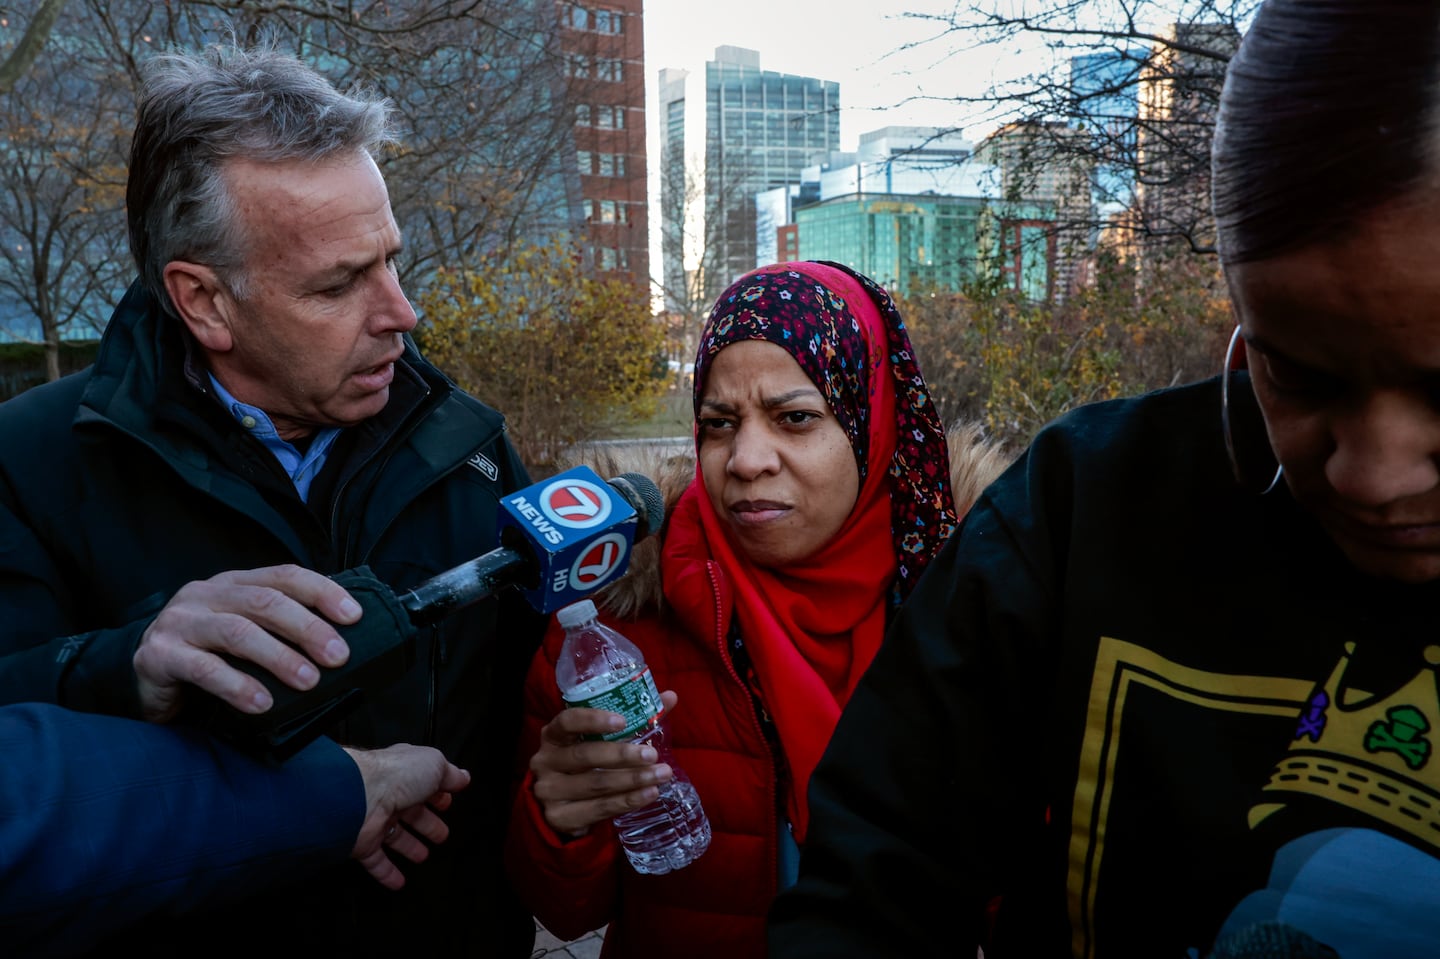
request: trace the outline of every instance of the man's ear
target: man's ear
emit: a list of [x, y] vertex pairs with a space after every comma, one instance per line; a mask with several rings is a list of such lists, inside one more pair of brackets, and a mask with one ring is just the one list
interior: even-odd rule
[[208, 352], [223, 353], [233, 349], [233, 338], [230, 322], [234, 303], [225, 287], [211, 267], [182, 260], [172, 260], [164, 267], [163, 277], [166, 289], [177, 312], [199, 344]]

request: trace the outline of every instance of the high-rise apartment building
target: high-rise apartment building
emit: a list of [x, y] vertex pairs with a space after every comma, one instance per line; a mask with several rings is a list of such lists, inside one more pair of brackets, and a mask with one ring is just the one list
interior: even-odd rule
[[824, 259], [842, 262], [874, 278], [896, 294], [909, 295], [960, 289], [968, 283], [989, 276], [1026, 296], [1040, 300], [1051, 292], [1056, 262], [1054, 235], [1055, 205], [1052, 201], [1008, 201], [999, 194], [1000, 170], [974, 159], [971, 143], [957, 131], [928, 127], [890, 127], [861, 134], [857, 151], [832, 154], [802, 171], [799, 184], [776, 188], [757, 195], [757, 244], [764, 259]]
[[801, 171], [821, 156], [839, 148], [839, 85], [835, 82], [762, 70], [758, 51], [722, 45], [705, 67], [705, 146], [704, 203], [708, 240], [717, 247], [705, 285], [707, 296], [717, 295], [733, 278], [757, 266], [755, 193], [800, 182]]
[[1091, 251], [1094, 216], [1092, 188], [1095, 164], [1093, 155], [1078, 146], [1087, 135], [1082, 129], [1059, 121], [1022, 121], [1001, 126], [977, 147], [975, 157], [999, 170], [1001, 199], [1012, 205], [1041, 205], [1054, 211], [1048, 220], [1020, 218], [1012, 230], [1002, 231], [1006, 247], [1013, 247], [1013, 271], [1017, 277], [1026, 273], [1025, 263], [1047, 261], [1055, 265], [1049, 279], [1048, 297], [1061, 301], [1073, 292], [1082, 271], [1080, 267]]
[[1240, 34], [1230, 23], [1176, 23], [1166, 28], [1141, 70], [1138, 107], [1136, 208], [1144, 231], [1143, 246], [1148, 257], [1177, 239], [1189, 247], [1205, 247], [1214, 243], [1214, 228], [1210, 208], [1209, 146], [1227, 64], [1239, 44]]
[[833, 152], [802, 169], [799, 184], [769, 190], [756, 195], [756, 236], [757, 260], [763, 263], [782, 259], [780, 231], [795, 221], [795, 211], [802, 206], [846, 195], [885, 194], [980, 195], [967, 162], [974, 146], [957, 131], [928, 127], [890, 126], [860, 134], [858, 149], [853, 152]]
[[644, 291], [649, 289], [649, 264], [642, 0], [587, 0], [560, 4], [562, 46], [570, 75], [570, 99], [575, 112], [575, 145], [580, 184], [583, 247], [595, 270], [628, 278]]
[[1094, 156], [1092, 193], [1098, 217], [1102, 219], [1123, 211], [1132, 201], [1135, 182], [1135, 162], [1139, 72], [1148, 54], [1144, 48], [1120, 48], [1071, 57], [1069, 93], [1073, 99], [1075, 123], [1089, 136], [1085, 149]]

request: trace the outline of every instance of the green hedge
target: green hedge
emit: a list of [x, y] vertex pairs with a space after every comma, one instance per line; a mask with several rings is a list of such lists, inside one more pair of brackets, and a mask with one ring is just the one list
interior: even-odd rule
[[[46, 365], [43, 345], [30, 343], [0, 343], [0, 401], [8, 399], [32, 387], [44, 383], [46, 379]], [[60, 367], [62, 375], [82, 369], [93, 361], [98, 347], [98, 341], [63, 341], [60, 348]]]

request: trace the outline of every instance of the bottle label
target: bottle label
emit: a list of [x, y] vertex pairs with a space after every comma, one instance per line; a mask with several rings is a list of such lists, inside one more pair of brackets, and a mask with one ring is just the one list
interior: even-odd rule
[[613, 741], [630, 739], [656, 725], [663, 709], [659, 694], [649, 668], [645, 666], [638, 672], [592, 695], [587, 695], [583, 687], [571, 690], [562, 695], [567, 708], [592, 708], [618, 713], [625, 719], [625, 729], [610, 734], [590, 736], [585, 738]]

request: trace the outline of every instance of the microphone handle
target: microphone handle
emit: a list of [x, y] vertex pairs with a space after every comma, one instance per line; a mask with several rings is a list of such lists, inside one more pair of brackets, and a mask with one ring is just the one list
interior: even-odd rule
[[322, 671], [319, 685], [301, 692], [276, 681], [268, 671], [251, 661], [227, 657], [235, 668], [247, 673], [271, 690], [275, 704], [265, 713], [253, 716], [222, 706], [217, 699], [206, 702], [204, 724], [251, 752], [279, 762], [289, 757], [357, 705], [364, 691], [386, 685], [409, 669], [414, 659], [414, 628], [406, 629], [400, 616], [417, 628], [436, 622], [511, 585], [537, 586], [540, 570], [535, 554], [522, 537], [516, 536], [507, 544], [428, 579], [400, 595], [374, 580], [368, 569], [348, 570], [332, 577], [349, 589], [367, 588], [379, 597], [365, 619], [383, 615], [388, 601], [390, 615], [377, 630], [341, 630], [351, 645], [351, 659], [343, 666]]
[[468, 562], [439, 574], [397, 597], [398, 602], [408, 613], [412, 623], [418, 626], [431, 624], [464, 607], [488, 597], [533, 571], [534, 564], [530, 558], [513, 548], [503, 545]]

